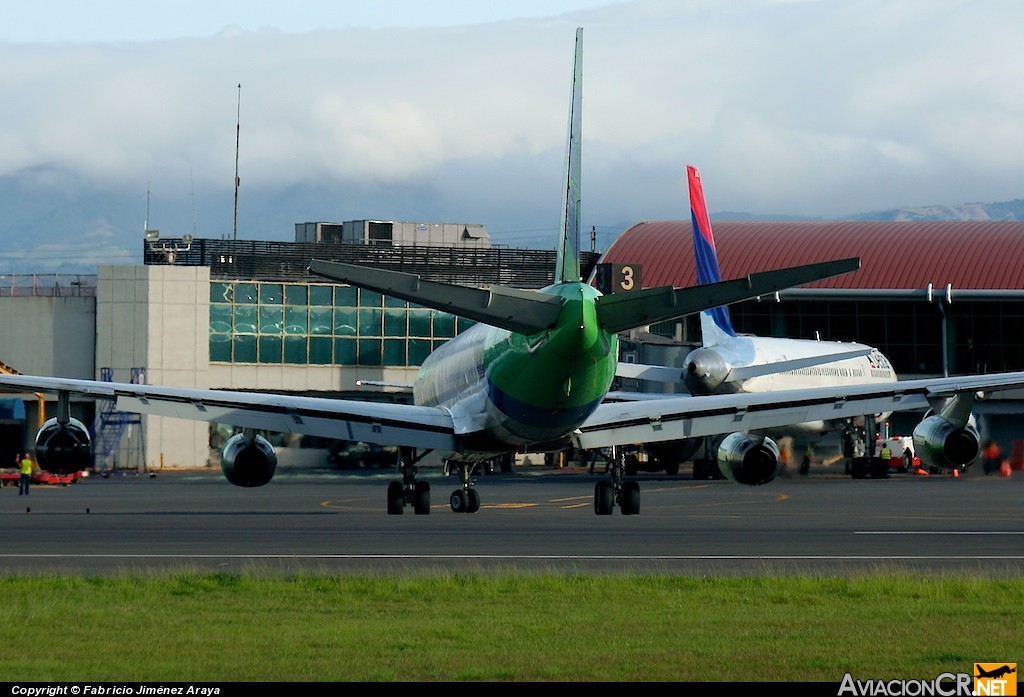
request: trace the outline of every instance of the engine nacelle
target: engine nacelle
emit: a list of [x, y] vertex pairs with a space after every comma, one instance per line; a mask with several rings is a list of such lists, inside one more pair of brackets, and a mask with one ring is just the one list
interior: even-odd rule
[[40, 468], [48, 472], [62, 474], [81, 471], [90, 466], [91, 458], [91, 439], [88, 428], [79, 420], [72, 418], [67, 422], [62, 424], [55, 418], [49, 418], [35, 435], [35, 456]]
[[698, 348], [688, 354], [684, 363], [683, 376], [684, 383], [691, 394], [704, 395], [713, 393], [725, 380], [731, 369], [718, 352], [709, 348]]
[[728, 435], [719, 445], [717, 456], [719, 469], [724, 476], [735, 482], [752, 486], [766, 484], [774, 479], [780, 468], [781, 456], [779, 447], [772, 439], [739, 432]]
[[962, 427], [941, 416], [934, 415], [924, 418], [915, 428], [912, 435], [915, 455], [921, 458], [922, 462], [928, 465], [948, 470], [957, 469], [971, 465], [978, 459], [981, 453], [981, 438], [975, 425], [971, 422]]
[[250, 438], [242, 434], [236, 434], [228, 440], [222, 451], [221, 466], [225, 477], [231, 484], [242, 487], [256, 487], [265, 485], [271, 480], [276, 469], [277, 461], [276, 451], [269, 441], [258, 434]]

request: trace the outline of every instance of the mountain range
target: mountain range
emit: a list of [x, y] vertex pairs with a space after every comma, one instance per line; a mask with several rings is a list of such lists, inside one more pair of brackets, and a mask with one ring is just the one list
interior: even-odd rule
[[990, 203], [977, 202], [954, 205], [934, 205], [928, 206], [895, 208], [831, 218], [816, 218], [784, 215], [757, 215], [740, 212], [720, 212], [712, 215], [712, 219], [732, 220], [736, 221], [749, 220], [771, 221], [782, 220], [826, 221], [915, 222], [937, 221], [958, 222], [976, 221], [980, 222], [1011, 221], [1024, 221], [1024, 199], [1015, 199], [1010, 201]]
[[[296, 222], [357, 220], [374, 217], [374, 210], [365, 210], [368, 201], [381, 201], [382, 192], [348, 187], [341, 193], [335, 187], [311, 184], [272, 191], [246, 191], [243, 224], [233, 217], [232, 191], [191, 196], [191, 205], [181, 206], [182, 196], [173, 201], [143, 193], [118, 193], [96, 185], [82, 177], [55, 167], [39, 167], [0, 177], [0, 274], [93, 274], [98, 264], [141, 264], [145, 229], [158, 228], [163, 238], [180, 238], [184, 235], [217, 239], [293, 240]], [[969, 221], [1024, 221], [1024, 198], [1003, 202], [897, 208], [833, 218], [813, 218], [781, 214], [768, 215], [739, 212], [715, 212], [713, 220]], [[410, 187], [387, 192], [395, 198], [409, 202], [411, 217], [385, 219], [412, 221], [487, 223], [494, 244], [537, 249], [536, 236], [497, 231], [485, 220], [450, 221], [432, 209], [431, 196]], [[637, 221], [625, 221], [605, 227], [612, 233], [605, 244]]]

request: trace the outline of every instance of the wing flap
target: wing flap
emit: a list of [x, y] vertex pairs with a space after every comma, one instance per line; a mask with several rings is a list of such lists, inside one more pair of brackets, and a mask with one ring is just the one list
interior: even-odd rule
[[594, 413], [575, 433], [577, 447], [595, 448], [634, 443], [654, 442], [758, 430], [814, 421], [856, 417], [871, 414], [900, 411], [923, 411], [960, 395], [973, 397], [974, 393], [1024, 389], [1024, 371], [978, 375], [930, 378], [853, 386], [813, 388], [760, 393], [744, 393], [695, 397], [690, 395], [644, 400], [602, 403]]
[[300, 396], [285, 394], [204, 389], [17, 375], [0, 375], [0, 386], [32, 392], [81, 394], [103, 399], [116, 399], [118, 408], [124, 411], [225, 424], [246, 428], [368, 442], [384, 445], [399, 445], [455, 451], [461, 450], [450, 413], [440, 408], [403, 404]]
[[646, 443], [751, 431], [818, 420], [853, 417], [882, 412], [923, 410], [928, 408], [927, 389], [921, 385], [915, 392], [893, 383], [890, 388], [875, 386], [858, 394], [827, 388], [768, 393], [719, 395], [694, 397], [690, 395], [672, 398], [602, 404], [574, 436], [579, 448], [596, 448], [633, 443]]
[[273, 407], [265, 403], [247, 403], [244, 399], [187, 401], [156, 399], [151, 396], [120, 395], [117, 400], [118, 410], [184, 419], [199, 420], [279, 433], [291, 433], [383, 445], [400, 445], [454, 451], [457, 447], [450, 421], [441, 411], [399, 404], [378, 404], [370, 413], [362, 413], [365, 403], [352, 400], [324, 400], [339, 402], [335, 405], [311, 407], [291, 403], [302, 398], [286, 397]]

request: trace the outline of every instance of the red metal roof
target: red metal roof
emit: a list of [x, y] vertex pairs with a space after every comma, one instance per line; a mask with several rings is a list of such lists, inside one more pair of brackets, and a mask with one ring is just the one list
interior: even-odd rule
[[[861, 257], [860, 270], [805, 286], [809, 287], [855, 289], [926, 289], [930, 283], [935, 288], [999, 290], [1024, 289], [1024, 222], [745, 222], [723, 221], [712, 223], [722, 276], [727, 280], [755, 272], [836, 259]], [[691, 221], [642, 221], [623, 232], [602, 257], [601, 263], [641, 264], [643, 287], [695, 285], [696, 278]]]

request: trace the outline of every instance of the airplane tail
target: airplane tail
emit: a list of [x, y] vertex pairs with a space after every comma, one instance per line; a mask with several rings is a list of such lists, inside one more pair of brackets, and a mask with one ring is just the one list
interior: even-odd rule
[[[722, 278], [699, 171], [696, 167], [687, 166], [692, 225], [698, 285], [702, 285], [720, 282]], [[708, 346], [721, 343], [736, 335], [732, 325], [727, 306], [723, 305], [703, 311], [700, 316], [703, 345]]]
[[575, 53], [565, 161], [565, 188], [563, 192], [563, 205], [561, 219], [560, 242], [558, 247], [554, 283], [575, 283], [581, 281], [579, 219], [581, 200], [582, 66], [583, 28], [579, 27], [576, 31]]
[[[497, 286], [478, 288], [431, 281], [414, 274], [313, 259], [308, 267], [310, 273], [339, 282], [346, 283], [525, 335], [537, 334], [555, 326], [564, 303], [562, 295]], [[732, 303], [856, 270], [860, 267], [859, 257], [752, 274], [742, 278], [721, 282], [709, 226], [705, 226], [714, 264], [714, 280], [701, 280], [698, 286], [689, 288], [659, 287], [599, 296], [594, 299], [597, 323], [605, 332], [611, 334], [703, 311], [709, 302]], [[571, 102], [565, 163], [565, 183], [559, 247], [556, 256], [554, 284], [581, 284], [579, 218], [581, 193], [582, 29], [577, 27]], [[724, 314], [726, 327], [731, 334], [728, 315]]]

